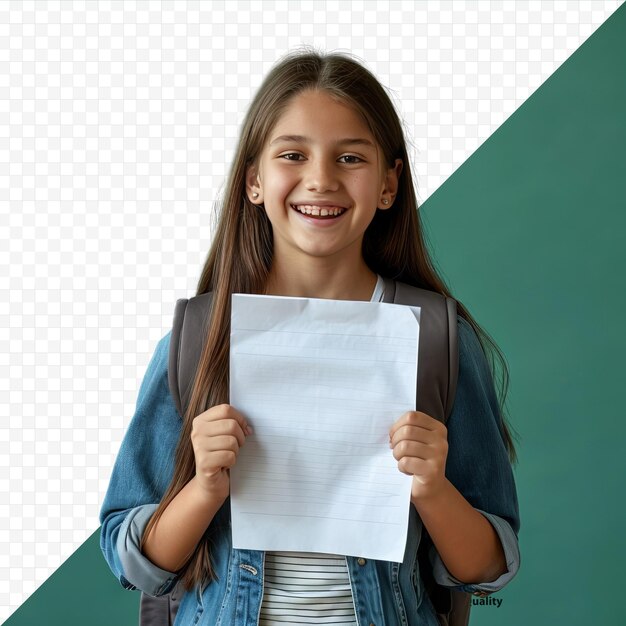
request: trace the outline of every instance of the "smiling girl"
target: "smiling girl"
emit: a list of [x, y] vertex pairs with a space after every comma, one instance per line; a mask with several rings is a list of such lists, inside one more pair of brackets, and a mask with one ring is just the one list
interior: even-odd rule
[[510, 459], [515, 451], [497, 398], [486, 354], [487, 346], [496, 347], [458, 301], [459, 371], [455, 404], [446, 426], [425, 413], [409, 410], [390, 425], [390, 449], [401, 471], [412, 476], [410, 535], [403, 564], [333, 554], [273, 553], [233, 549], [231, 542], [228, 473], [251, 430], [246, 417], [228, 402], [230, 302], [233, 293], [370, 301], [382, 301], [385, 278], [451, 296], [432, 264], [424, 244], [405, 141], [398, 117], [384, 89], [370, 72], [346, 55], [304, 52], [287, 55], [268, 75], [251, 104], [244, 121], [215, 238], [202, 272], [196, 295], [213, 292], [211, 319], [187, 409], [180, 417], [168, 390], [169, 333], [159, 342], [139, 392], [137, 408], [121, 448], [101, 512], [103, 553], [122, 585], [157, 597], [168, 593], [178, 582], [183, 595], [175, 624], [377, 624], [437, 625], [438, 621], [417, 566], [416, 551], [426, 531], [432, 540], [432, 566], [436, 581], [449, 588], [482, 595], [499, 590], [513, 578], [519, 566], [517, 498]]
[[273, 258], [267, 282], [266, 293], [295, 296], [355, 300], [370, 300], [377, 278], [362, 256], [362, 240], [377, 211], [388, 211], [393, 206], [403, 161], [397, 157], [392, 168], [387, 167], [384, 156], [363, 116], [328, 92], [311, 88], [294, 96], [266, 140], [256, 163], [248, 168], [246, 192], [250, 201], [264, 211], [271, 223], [273, 238]]

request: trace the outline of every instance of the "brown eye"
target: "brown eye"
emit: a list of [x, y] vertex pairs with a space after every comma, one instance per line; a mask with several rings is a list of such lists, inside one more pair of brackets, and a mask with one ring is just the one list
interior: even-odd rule
[[[300, 157], [301, 155], [297, 153], [286, 153], [288, 154], [280, 155], [282, 156], [279, 158], [285, 159], [286, 157], [297, 156], [295, 157]], [[297, 160], [295, 159], [288, 158], [285, 160], [293, 161]]]
[[345, 155], [339, 158], [343, 159], [345, 158], [352, 159], [356, 159], [356, 161], [349, 161], [348, 164], [355, 164], [364, 160], [354, 155]]

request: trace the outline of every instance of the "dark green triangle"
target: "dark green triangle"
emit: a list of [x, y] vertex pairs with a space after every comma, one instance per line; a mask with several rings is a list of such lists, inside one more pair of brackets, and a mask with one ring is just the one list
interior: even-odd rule
[[98, 529], [21, 606], [4, 622], [4, 626], [110, 626], [114, 624], [122, 626], [134, 626], [138, 624], [140, 594], [136, 591], [124, 590], [114, 577], [104, 559], [99, 546], [100, 530]]

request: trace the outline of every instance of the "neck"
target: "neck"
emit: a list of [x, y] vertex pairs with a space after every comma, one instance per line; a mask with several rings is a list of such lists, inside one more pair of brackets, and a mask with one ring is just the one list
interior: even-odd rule
[[329, 259], [323, 259], [311, 258], [307, 260], [306, 266], [292, 263], [288, 265], [279, 263], [275, 257], [268, 279], [265, 293], [269, 295], [361, 301], [370, 301], [378, 278], [376, 273], [372, 272], [362, 259], [357, 267], [338, 266]]

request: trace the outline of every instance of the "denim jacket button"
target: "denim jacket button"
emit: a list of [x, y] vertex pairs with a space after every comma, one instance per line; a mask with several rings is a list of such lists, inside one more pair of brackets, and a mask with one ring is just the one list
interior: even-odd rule
[[366, 559], [365, 559], [361, 557], [357, 559], [357, 563], [361, 566], [364, 566], [366, 563]]

